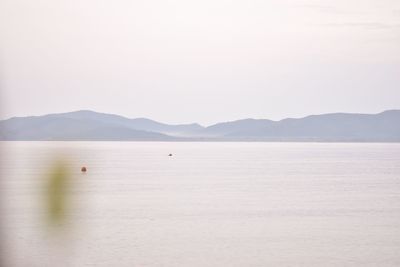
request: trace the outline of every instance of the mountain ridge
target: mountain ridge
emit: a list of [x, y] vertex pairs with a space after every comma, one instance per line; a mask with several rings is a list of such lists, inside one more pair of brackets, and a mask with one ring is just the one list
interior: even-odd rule
[[302, 141], [387, 142], [400, 142], [400, 110], [391, 109], [375, 114], [351, 113], [340, 112], [306, 116], [301, 118], [287, 118], [275, 121], [267, 119], [254, 119], [250, 118], [218, 123], [205, 127], [197, 123], [181, 124], [166, 124], [146, 118], [129, 118], [114, 114], [102, 113], [89, 110], [80, 110], [71, 112], [48, 114], [39, 116], [14, 117], [4, 120], [0, 120], [0, 140], [7, 141], [23, 140], [28, 141], [55, 140], [90, 140], [119, 141]]

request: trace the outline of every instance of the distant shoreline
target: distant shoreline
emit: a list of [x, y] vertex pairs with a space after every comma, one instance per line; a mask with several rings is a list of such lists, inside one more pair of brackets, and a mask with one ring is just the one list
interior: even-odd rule
[[146, 142], [153, 141], [176, 142], [321, 142], [329, 143], [334, 142], [370, 142], [389, 143], [400, 142], [400, 110], [389, 110], [376, 114], [336, 113], [309, 116], [297, 119], [289, 118], [278, 121], [274, 121], [266, 119], [244, 119], [235, 121], [219, 123], [206, 127], [196, 123], [175, 125], [166, 124], [145, 118], [128, 118], [113, 114], [100, 113], [88, 110], [29, 117], [16, 117], [6, 120], [0, 121], [0, 140], [7, 141], [137, 141]]
[[0, 142], [135, 142], [148, 143], [152, 142], [157, 143], [174, 143], [172, 142], [180, 143], [400, 143], [400, 140], [394, 141], [377, 141], [365, 140], [367, 141], [351, 140], [347, 141], [341, 140], [301, 140], [303, 141], [297, 140], [228, 140], [224, 139], [218, 140], [213, 140], [208, 140], [0, 140]]

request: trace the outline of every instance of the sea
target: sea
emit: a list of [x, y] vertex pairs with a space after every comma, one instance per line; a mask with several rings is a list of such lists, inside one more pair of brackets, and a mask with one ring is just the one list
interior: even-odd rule
[[[227, 266], [231, 267], [266, 266], [400, 266], [400, 143], [308, 143], [260, 142], [0, 142], [0, 267], [78, 267], [85, 266], [124, 267]], [[49, 186], [56, 166], [63, 166], [67, 182], [60, 185], [67, 187], [58, 192], [60, 213], [57, 221], [51, 220]], [[86, 166], [86, 173], [80, 170]]]

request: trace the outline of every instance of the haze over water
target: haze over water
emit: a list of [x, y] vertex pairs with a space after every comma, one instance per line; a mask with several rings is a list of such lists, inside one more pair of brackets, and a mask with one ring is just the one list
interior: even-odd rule
[[[400, 266], [400, 143], [253, 143], [117, 142], [2, 142], [3, 151], [1, 160], [2, 174], [1, 196], [3, 201], [2, 222], [4, 230], [3, 246], [8, 266], [244, 266]], [[60, 153], [69, 155], [70, 166], [75, 180], [74, 202], [79, 203], [71, 213], [72, 222], [60, 241], [55, 239], [44, 229], [41, 197], [43, 177], [52, 158]], [[88, 166], [87, 174], [79, 173], [82, 165]]]

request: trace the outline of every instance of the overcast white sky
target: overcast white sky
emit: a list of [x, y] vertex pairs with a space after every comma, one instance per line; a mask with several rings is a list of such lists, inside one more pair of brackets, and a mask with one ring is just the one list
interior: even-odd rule
[[198, 122], [207, 125], [217, 122], [251, 117], [276, 119], [332, 112], [351, 112], [374, 113], [389, 109], [400, 108], [400, 0], [329, 0], [325, 1], [277, 0], [244, 0], [240, 1], [208, 0], [197, 1], [183, 0], [59, 0], [1, 0], [0, 4], [1, 56], [0, 74], [1, 118], [88, 109], [134, 117], [146, 117], [169, 123]]

